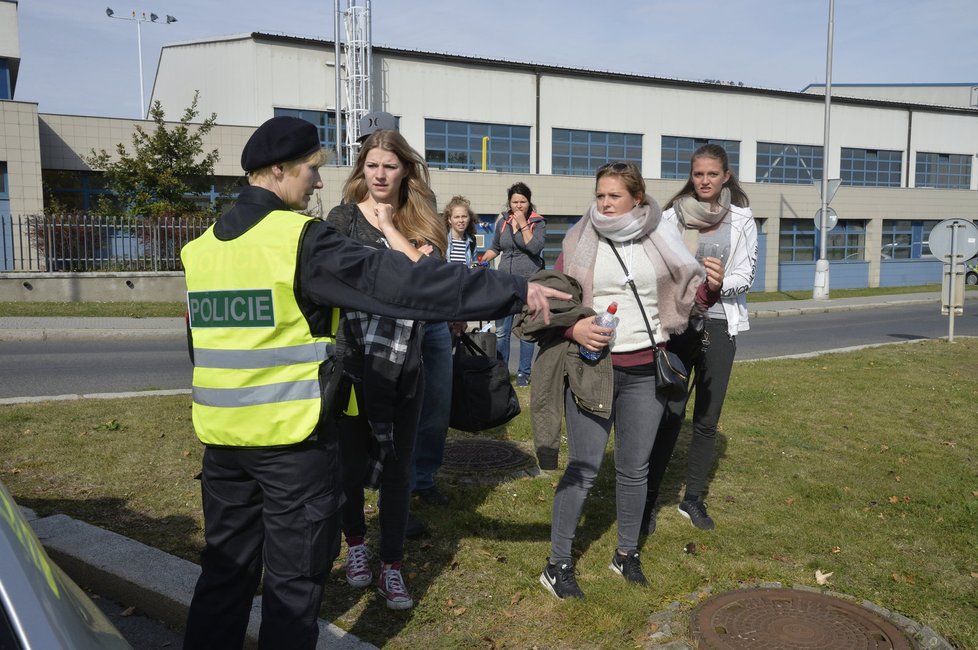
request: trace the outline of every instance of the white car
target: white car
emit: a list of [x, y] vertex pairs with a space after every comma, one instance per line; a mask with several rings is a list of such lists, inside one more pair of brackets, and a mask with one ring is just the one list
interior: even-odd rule
[[1, 481], [0, 483], [0, 648], [16, 650], [93, 650], [132, 649], [129, 644], [80, 588], [50, 559], [21, 511]]

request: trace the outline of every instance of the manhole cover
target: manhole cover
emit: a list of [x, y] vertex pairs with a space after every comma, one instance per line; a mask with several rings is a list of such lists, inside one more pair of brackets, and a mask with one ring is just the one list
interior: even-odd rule
[[512, 442], [489, 439], [460, 439], [446, 441], [442, 467], [440, 471], [449, 473], [459, 478], [467, 478], [477, 479], [482, 477], [503, 474], [509, 476], [518, 471], [525, 471], [535, 467], [536, 463], [533, 457]]
[[851, 602], [817, 593], [790, 589], [752, 589], [724, 593], [706, 600], [691, 612], [690, 633], [698, 648], [714, 650], [741, 649], [841, 650], [852, 649], [907, 650], [919, 648], [900, 629], [873, 612]]

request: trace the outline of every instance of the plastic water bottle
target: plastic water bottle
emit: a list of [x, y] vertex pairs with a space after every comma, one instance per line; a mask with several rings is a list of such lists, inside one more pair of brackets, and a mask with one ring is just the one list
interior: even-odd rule
[[[607, 308], [605, 312], [595, 317], [595, 323], [596, 325], [614, 330], [618, 323], [619, 319], [615, 316], [618, 306], [616, 302], [612, 302]], [[584, 359], [590, 361], [596, 361], [601, 355], [601, 351], [592, 351], [581, 345], [580, 348], [580, 356]]]

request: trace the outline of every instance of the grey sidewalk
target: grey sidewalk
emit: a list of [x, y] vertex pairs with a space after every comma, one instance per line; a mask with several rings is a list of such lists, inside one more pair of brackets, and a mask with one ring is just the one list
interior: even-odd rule
[[[56, 338], [143, 337], [175, 337], [185, 335], [184, 318], [23, 317], [0, 317], [0, 340], [43, 340]], [[900, 294], [820, 300], [808, 299], [751, 303], [748, 297], [748, 307], [751, 318], [784, 317], [826, 312], [881, 308], [906, 304], [940, 303], [940, 292], [923, 293]], [[978, 299], [978, 292], [971, 291], [964, 294], [967, 300]]]

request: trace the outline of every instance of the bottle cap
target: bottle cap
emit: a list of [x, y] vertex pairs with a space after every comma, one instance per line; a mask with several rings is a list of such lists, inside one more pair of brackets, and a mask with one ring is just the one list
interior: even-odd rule
[[617, 311], [618, 306], [617, 302], [613, 302], [607, 307], [607, 312], [611, 314], [615, 314]]

